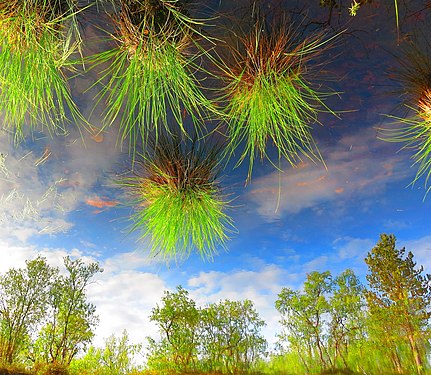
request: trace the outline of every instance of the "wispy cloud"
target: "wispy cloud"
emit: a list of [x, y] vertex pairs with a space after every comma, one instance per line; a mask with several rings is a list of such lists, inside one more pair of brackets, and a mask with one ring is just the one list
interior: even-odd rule
[[322, 151], [327, 167], [327, 171], [324, 166], [305, 162], [301, 164], [296, 168], [288, 169], [281, 174], [277, 171], [253, 181], [247, 198], [255, 205], [258, 213], [267, 221], [278, 220], [286, 214], [297, 213], [308, 208], [313, 208], [323, 202], [332, 201], [343, 202], [354, 201], [356, 205], [360, 199], [365, 199], [385, 192], [386, 187], [390, 184], [407, 178], [411, 172], [406, 166], [406, 161], [394, 152], [394, 147], [376, 139], [375, 132], [371, 129], [365, 129], [353, 135], [342, 137], [337, 144]]
[[[112, 207], [116, 204], [114, 200], [100, 196], [92, 191], [97, 184], [104, 184], [109, 176], [109, 172], [120, 156], [120, 152], [115, 146], [115, 135], [111, 133], [105, 134], [101, 142], [93, 142], [91, 134], [70, 134], [66, 137], [37, 137], [17, 146], [6, 132], [1, 132], [0, 137], [0, 223], [8, 228], [6, 235], [17, 234], [21, 240], [25, 239], [24, 232], [28, 236], [39, 234], [50, 234], [68, 231], [74, 224], [68, 220], [68, 214], [81, 204], [86, 203], [98, 208]], [[1, 233], [5, 232], [0, 228]]]

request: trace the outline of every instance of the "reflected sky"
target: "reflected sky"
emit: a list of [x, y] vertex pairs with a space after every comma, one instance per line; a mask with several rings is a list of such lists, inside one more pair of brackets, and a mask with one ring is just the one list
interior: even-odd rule
[[[224, 299], [252, 299], [267, 324], [265, 332], [270, 343], [278, 329], [278, 317], [273, 305], [281, 286], [299, 288], [308, 272], [330, 270], [334, 275], [350, 267], [364, 280], [366, 269], [363, 259], [382, 233], [395, 233], [399, 245], [413, 251], [418, 262], [431, 272], [430, 196], [426, 197], [426, 180], [420, 179], [412, 186], [417, 169], [412, 160], [413, 150], [401, 149], [402, 145], [384, 142], [377, 138], [379, 128], [398, 125], [386, 115], [409, 116], [394, 78], [404, 49], [414, 41], [423, 51], [431, 15], [431, 7], [427, 1], [399, 1], [399, 27], [397, 31], [393, 1], [373, 1], [362, 5], [354, 18], [350, 16], [347, 2], [340, 8], [319, 6], [319, 1], [216, 1], [206, 3], [195, 12], [213, 18], [213, 26], [207, 30], [219, 36], [226, 35], [228, 26], [243, 31], [250, 27], [250, 14], [258, 11], [269, 18], [285, 12], [308, 33], [325, 29], [330, 35], [343, 31], [326, 57], [318, 83], [338, 94], [330, 98], [327, 104], [339, 115], [324, 114], [319, 119], [323, 125], [313, 123], [313, 134], [326, 165], [304, 161], [293, 168], [282, 161], [280, 174], [269, 161], [256, 162], [251, 183], [246, 184], [247, 164], [234, 168], [234, 160], [226, 166], [221, 184], [233, 200], [229, 212], [238, 231], [232, 233], [226, 249], [220, 249], [212, 261], [204, 261], [195, 253], [183, 262], [166, 264], [149, 256], [146, 242], [138, 243], [136, 234], [129, 233], [131, 208], [126, 205], [124, 193], [113, 183], [114, 178], [131, 167], [128, 146], [119, 142], [115, 125], [102, 134], [92, 131], [82, 133], [71, 123], [67, 137], [50, 137], [38, 131], [17, 146], [8, 132], [0, 132], [0, 271], [23, 266], [25, 260], [41, 254], [58, 266], [65, 255], [79, 256], [88, 261], [98, 260], [105, 270], [88, 289], [89, 298], [96, 305], [100, 320], [95, 343], [99, 344], [111, 334], [127, 329], [133, 341], [144, 342], [146, 336], [156, 334], [156, 328], [148, 322], [147, 316], [166, 290], [182, 284], [200, 305]], [[91, 85], [97, 80], [100, 69], [90, 69], [71, 80], [73, 94], [83, 114], [96, 128], [100, 127], [104, 108], [94, 103], [99, 87]], [[87, 54], [92, 54], [113, 43], [97, 27], [110, 28], [108, 16], [93, 9], [81, 15]], [[268, 154], [276, 159], [277, 155], [271, 147]]]

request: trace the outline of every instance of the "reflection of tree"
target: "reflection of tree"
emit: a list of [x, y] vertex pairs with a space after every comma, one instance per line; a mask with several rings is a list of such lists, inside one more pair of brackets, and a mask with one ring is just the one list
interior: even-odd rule
[[[393, 358], [394, 367], [398, 372], [402, 367], [401, 359], [397, 356], [400, 352], [399, 345], [404, 343], [408, 347], [418, 374], [423, 374], [427, 347], [430, 335], [429, 322], [431, 315], [431, 275], [423, 273], [423, 267], [417, 268], [413, 258], [413, 254], [409, 251], [405, 256], [405, 249], [395, 249], [396, 236], [382, 234], [378, 243], [368, 254], [365, 260], [369, 269], [367, 277], [370, 287], [366, 294], [367, 301], [370, 311], [371, 322], [375, 322], [374, 327], [378, 333], [374, 338], [378, 341], [381, 337], [390, 351]], [[386, 341], [388, 337], [392, 337], [391, 341]]]

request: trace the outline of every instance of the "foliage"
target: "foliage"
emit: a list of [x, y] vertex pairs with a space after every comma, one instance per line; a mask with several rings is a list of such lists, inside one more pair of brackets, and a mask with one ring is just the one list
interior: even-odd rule
[[375, 339], [382, 338], [393, 356], [393, 362], [395, 369], [402, 368], [401, 359], [398, 355], [398, 345], [404, 343], [409, 349], [411, 356], [410, 362], [414, 363], [416, 367], [413, 371], [419, 374], [423, 373], [426, 361], [425, 356], [425, 348], [430, 336], [429, 320], [431, 316], [431, 275], [427, 274], [423, 275], [423, 267], [416, 268], [413, 253], [409, 251], [405, 256], [405, 249], [395, 249], [396, 239], [394, 235], [382, 234], [378, 243], [368, 254], [365, 261], [370, 271], [367, 277], [370, 288], [366, 293], [366, 297], [374, 330], [378, 329], [378, 335], [375, 335]]
[[104, 98], [107, 104], [106, 123], [110, 126], [118, 117], [120, 121], [121, 140], [129, 139], [129, 145], [134, 153], [137, 144], [140, 140], [145, 144], [149, 134], [158, 133], [161, 125], [169, 133], [168, 113], [172, 115], [180, 129], [184, 132], [184, 117], [189, 114], [198, 128], [202, 126], [209, 112], [213, 111], [213, 106], [201, 91], [200, 83], [195, 79], [195, 72], [201, 70], [199, 61], [201, 54], [206, 54], [197, 42], [203, 36], [198, 29], [205, 25], [205, 21], [191, 18], [187, 14], [182, 0], [157, 0], [153, 1], [121, 0], [119, 13], [112, 18], [118, 32], [113, 37], [117, 42], [117, 47], [92, 57], [95, 64], [110, 62], [109, 66], [103, 73], [99, 82], [108, 81], [101, 91], [99, 100]]
[[403, 149], [410, 149], [414, 152], [412, 156], [414, 163], [418, 168], [414, 182], [423, 177], [425, 178], [425, 186], [427, 186], [431, 175], [431, 64], [431, 56], [429, 50], [423, 50], [414, 44], [410, 44], [407, 48], [404, 48], [402, 54], [398, 59], [399, 65], [392, 74], [395, 81], [402, 87], [394, 92], [402, 98], [404, 107], [407, 112], [405, 116], [401, 117], [390, 115], [387, 116], [395, 121], [390, 127], [382, 128], [380, 130], [379, 138], [388, 142], [403, 143]]
[[261, 363], [259, 367], [264, 373], [320, 374], [327, 373], [354, 374], [358, 373], [377, 374], [428, 374], [431, 370], [429, 366], [430, 338], [431, 275], [423, 275], [423, 267], [416, 267], [411, 251], [405, 255], [405, 249], [395, 250], [395, 239], [393, 235], [382, 234], [379, 242], [368, 254], [365, 261], [369, 269], [367, 276], [369, 288], [364, 287], [352, 270], [346, 270], [333, 279], [329, 272], [314, 272], [309, 274], [300, 291], [295, 291], [289, 288], [283, 288], [276, 302], [276, 308], [281, 314], [282, 332], [279, 336], [280, 352], [272, 356], [268, 364]]
[[127, 330], [124, 330], [120, 338], [112, 335], [105, 340], [105, 347], [101, 349], [98, 349], [92, 346], [89, 349], [82, 358], [72, 360], [69, 370], [70, 374], [82, 375], [85, 374], [110, 375], [124, 375], [134, 373], [139, 371], [139, 367], [134, 364], [134, 356], [140, 352], [141, 348], [141, 344], [130, 344]]
[[303, 155], [315, 161], [322, 159], [312, 137], [310, 123], [318, 122], [318, 114], [322, 111], [334, 113], [324, 104], [325, 98], [332, 94], [315, 90], [310, 80], [321, 68], [312, 66], [329, 46], [329, 42], [333, 39], [319, 33], [301, 40], [300, 31], [285, 25], [275, 25], [268, 31], [258, 22], [250, 35], [240, 38], [238, 48], [230, 47], [232, 57], [221, 66], [226, 84], [224, 95], [220, 100], [225, 102], [225, 118], [228, 124], [228, 154], [232, 156], [241, 143], [245, 143], [244, 149], [237, 164], [248, 158], [249, 162], [248, 180], [251, 176], [254, 160], [258, 155], [262, 158], [267, 156], [267, 143], [272, 142], [278, 150], [279, 159], [283, 157], [292, 165], [296, 165]]
[[186, 373], [190, 372], [203, 373], [239, 373], [249, 371], [266, 350], [266, 342], [259, 331], [265, 324], [254, 309], [252, 302], [248, 300], [242, 301], [231, 301], [227, 300], [211, 304], [203, 308], [198, 308], [185, 289], [178, 287], [176, 293], [166, 292], [162, 300], [164, 304], [153, 309], [150, 319], [157, 323], [161, 336], [160, 342], [149, 338], [149, 348], [148, 368], [159, 373]]
[[[350, 351], [359, 345], [366, 334], [365, 319], [366, 315], [363, 294], [364, 288], [358, 278], [351, 269], [347, 269], [335, 278], [333, 283], [332, 294], [329, 301], [330, 307], [330, 315], [328, 345], [333, 357], [332, 362], [335, 366], [340, 365], [340, 367], [348, 368], [348, 360]], [[339, 363], [340, 358], [342, 362]]]
[[162, 372], [171, 371], [179, 372], [184, 371], [184, 372], [196, 369], [198, 359], [199, 331], [200, 313], [195, 303], [189, 296], [187, 291], [181, 287], [177, 287], [177, 291], [174, 293], [166, 291], [162, 299], [162, 306], [157, 305], [152, 311], [150, 316], [150, 320], [156, 322], [161, 335], [161, 342], [156, 342], [150, 339], [150, 354], [148, 360], [148, 364], [149, 368]]
[[201, 339], [202, 366], [205, 371], [218, 371], [224, 373], [234, 373], [245, 372], [250, 369], [253, 364], [264, 355], [267, 345], [266, 341], [260, 334], [260, 330], [265, 324], [258, 314], [255, 310], [253, 304], [250, 300], [238, 301], [233, 301], [225, 300], [218, 303], [211, 303], [201, 311], [202, 336]]
[[324, 316], [330, 312], [330, 306], [328, 300], [328, 294], [331, 290], [331, 275], [329, 271], [321, 273], [315, 272], [308, 274], [304, 286], [304, 290], [302, 293], [288, 288], [283, 288], [279, 294], [276, 303], [276, 308], [282, 314], [281, 324], [286, 331], [280, 335], [280, 339], [288, 342], [291, 346], [295, 348], [302, 357], [308, 371], [305, 358], [314, 359], [313, 362], [318, 363], [324, 369], [332, 365], [325, 343], [325, 323]]
[[79, 11], [78, 2], [74, 0], [15, 0], [0, 3], [0, 110], [4, 115], [4, 128], [14, 130], [16, 140], [21, 140], [25, 133], [24, 126], [28, 123], [32, 130], [38, 126], [46, 127], [49, 133], [62, 133], [66, 131], [62, 125], [70, 115], [75, 121], [81, 118], [79, 111], [72, 99], [65, 72], [74, 66], [69, 60], [73, 54], [78, 51], [81, 43], [76, 15]]
[[141, 231], [141, 239], [150, 238], [151, 253], [155, 255], [159, 254], [166, 259], [187, 257], [194, 248], [204, 258], [210, 258], [216, 250], [216, 245], [223, 245], [228, 238], [227, 232], [232, 225], [231, 218], [224, 212], [228, 203], [222, 196], [217, 179], [221, 168], [219, 159], [220, 146], [205, 144], [196, 140], [182, 140], [178, 137], [163, 135], [152, 142], [150, 150], [135, 164], [134, 176], [119, 178], [119, 183], [132, 198], [136, 211], [132, 217], [134, 224], [132, 229]]
[[68, 275], [59, 275], [53, 284], [50, 293], [50, 315], [47, 322], [40, 332], [35, 346], [40, 354], [44, 353], [43, 357], [46, 363], [57, 363], [63, 366], [69, 365], [74, 356], [78, 353], [79, 349], [90, 343], [94, 335], [93, 328], [98, 324], [98, 319], [95, 313], [95, 306], [87, 301], [86, 288], [96, 273], [104, 271], [100, 268], [99, 263], [84, 264], [81, 259], [72, 260], [68, 257], [64, 257], [64, 265]]
[[5, 363], [12, 364], [16, 360], [18, 355], [30, 341], [34, 330], [44, 317], [47, 308], [49, 304], [49, 292], [54, 278], [59, 271], [49, 266], [44, 258], [39, 257], [35, 259], [26, 261], [26, 268], [20, 269], [11, 269], [5, 274], [0, 276], [0, 363]]

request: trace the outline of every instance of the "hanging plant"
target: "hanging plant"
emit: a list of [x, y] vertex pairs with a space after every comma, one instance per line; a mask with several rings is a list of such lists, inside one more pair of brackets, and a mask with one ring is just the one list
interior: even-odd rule
[[226, 85], [220, 101], [225, 102], [225, 118], [227, 123], [228, 155], [232, 156], [238, 148], [244, 145], [238, 164], [248, 158], [249, 166], [248, 179], [250, 179], [255, 158], [259, 156], [263, 158], [267, 157], [267, 143], [273, 143], [277, 149], [279, 158], [285, 158], [291, 165], [295, 165], [304, 156], [314, 161], [322, 159], [311, 133], [311, 124], [318, 122], [318, 114], [323, 111], [336, 114], [325, 105], [325, 99], [334, 93], [320, 91], [312, 84], [311, 79], [321, 72], [320, 68], [313, 69], [313, 64], [324, 52], [333, 38], [325, 38], [323, 34], [316, 34], [302, 40], [295, 29], [287, 27], [273, 27], [271, 31], [267, 31], [258, 22], [249, 35], [239, 39], [237, 48], [229, 47], [232, 57], [221, 67]]
[[106, 62], [110, 64], [98, 82], [108, 81], [100, 93], [99, 100], [105, 99], [107, 107], [105, 121], [106, 125], [111, 125], [118, 117], [122, 141], [128, 139], [133, 152], [138, 141], [146, 142], [149, 134], [160, 132], [160, 127], [169, 132], [168, 122], [171, 115], [183, 132], [185, 132], [184, 121], [186, 116], [190, 116], [198, 129], [202, 126], [209, 113], [213, 110], [212, 104], [203, 94], [199, 83], [195, 77], [195, 72], [200, 69], [197, 62], [205, 52], [196, 41], [205, 36], [198, 30], [204, 26], [204, 21], [191, 18], [186, 13], [181, 0], [120, 0], [120, 11], [112, 17], [116, 28], [116, 33], [112, 35], [116, 42], [116, 46], [93, 57], [94, 64]]
[[219, 182], [221, 147], [200, 141], [164, 134], [150, 141], [148, 152], [135, 162], [133, 174], [118, 181], [130, 198], [135, 211], [131, 218], [133, 222], [132, 231], [139, 231], [141, 239], [149, 239], [151, 255], [158, 255], [167, 260], [187, 257], [192, 251], [196, 251], [205, 259], [211, 258], [219, 246], [223, 247], [228, 238], [228, 232], [232, 230], [232, 220], [226, 213], [229, 203], [221, 190]]
[[45, 130], [50, 134], [67, 132], [63, 124], [71, 118], [77, 120], [82, 118], [76, 105], [73, 101], [65, 72], [69, 70], [74, 70], [74, 65], [69, 58], [80, 49], [81, 40], [78, 27], [77, 14], [80, 10], [76, 0], [14, 0], [0, 3], [0, 111], [3, 117], [3, 128], [13, 132], [16, 140], [21, 140], [27, 132], [26, 125], [31, 130], [38, 128]]
[[391, 126], [379, 129], [379, 138], [385, 141], [390, 142], [403, 143], [403, 149], [409, 149], [413, 151], [412, 159], [418, 168], [416, 175], [413, 181], [413, 183], [424, 176], [426, 188], [431, 174], [431, 57], [428, 50], [422, 50], [413, 44], [406, 48], [398, 59], [400, 65], [391, 76], [393, 77], [400, 87], [395, 93], [401, 97], [405, 115], [399, 116], [388, 115], [386, 116], [396, 121]]

